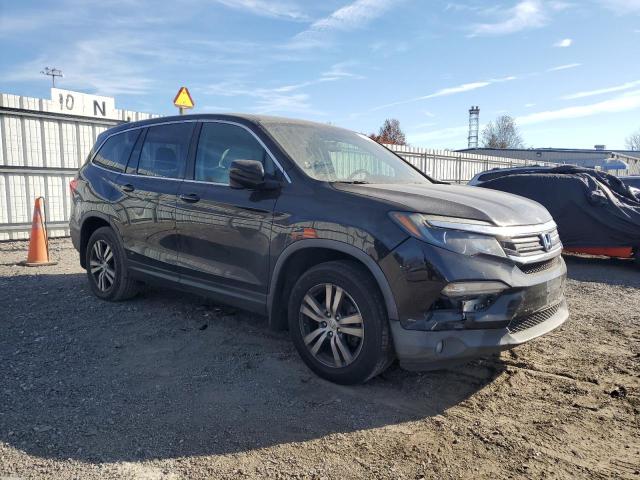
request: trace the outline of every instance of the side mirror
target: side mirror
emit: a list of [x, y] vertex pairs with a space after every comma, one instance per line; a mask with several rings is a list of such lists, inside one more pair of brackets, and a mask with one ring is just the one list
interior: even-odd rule
[[231, 188], [240, 189], [246, 188], [249, 189], [272, 189], [277, 187], [280, 183], [270, 180], [266, 180], [263, 166], [261, 162], [254, 160], [234, 160], [231, 164], [229, 172], [229, 184]]

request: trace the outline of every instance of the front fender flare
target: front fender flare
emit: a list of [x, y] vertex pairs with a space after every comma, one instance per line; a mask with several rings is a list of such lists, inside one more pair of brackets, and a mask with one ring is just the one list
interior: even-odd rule
[[285, 248], [280, 255], [277, 260], [271, 276], [270, 287], [267, 302], [267, 309], [271, 325], [274, 326], [272, 322], [272, 314], [277, 292], [276, 293], [275, 288], [282, 273], [282, 269], [289, 257], [293, 254], [303, 249], [314, 248], [323, 248], [338, 251], [352, 257], [363, 264], [373, 276], [382, 293], [388, 316], [390, 320], [397, 320], [399, 317], [396, 303], [387, 279], [377, 262], [363, 251], [354, 246], [339, 241], [327, 239], [306, 239], [294, 242]]

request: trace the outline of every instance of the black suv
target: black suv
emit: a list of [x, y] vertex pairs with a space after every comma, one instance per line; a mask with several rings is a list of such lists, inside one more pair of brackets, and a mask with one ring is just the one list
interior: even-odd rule
[[555, 224], [545, 208], [527, 199], [501, 192], [435, 182], [392, 152], [363, 135], [332, 126], [274, 117], [243, 115], [190, 115], [123, 124], [100, 134], [89, 158], [71, 183], [73, 210], [70, 224], [72, 238], [94, 294], [104, 300], [120, 300], [133, 296], [141, 282], [154, 282], [202, 294], [226, 304], [267, 315], [272, 328], [288, 328], [295, 346], [306, 364], [321, 377], [343, 384], [362, 382], [380, 373], [397, 357], [405, 369], [432, 369], [477, 356], [513, 347], [556, 328], [569, 317], [563, 294], [566, 272]]

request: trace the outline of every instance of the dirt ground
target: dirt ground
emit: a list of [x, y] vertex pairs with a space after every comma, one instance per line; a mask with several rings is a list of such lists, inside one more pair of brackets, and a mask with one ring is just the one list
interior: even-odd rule
[[316, 479], [386, 478], [414, 479], [429, 478], [598, 478], [640, 478], [640, 269], [626, 262], [567, 257], [570, 279], [566, 290], [572, 317], [563, 327], [542, 338], [501, 355], [440, 372], [408, 373], [395, 366], [364, 386], [341, 387], [316, 378], [299, 359], [285, 332], [271, 332], [262, 318], [218, 307], [201, 298], [152, 288], [134, 300], [114, 305], [92, 297], [69, 240], [53, 241], [53, 254], [58, 266], [31, 268], [14, 265], [25, 257], [25, 242], [0, 243], [0, 478], [95, 479], [303, 478]]

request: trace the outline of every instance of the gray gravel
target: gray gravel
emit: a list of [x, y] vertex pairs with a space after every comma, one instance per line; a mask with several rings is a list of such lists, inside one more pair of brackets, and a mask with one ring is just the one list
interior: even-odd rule
[[319, 379], [304, 367], [284, 332], [270, 332], [262, 318], [218, 307], [203, 298], [151, 288], [135, 299], [114, 305], [92, 297], [69, 240], [52, 241], [57, 266], [30, 268], [14, 265], [26, 256], [26, 242], [0, 243], [0, 478], [98, 478], [184, 479], [191, 478], [542, 478], [638, 478], [640, 470], [639, 388], [640, 384], [640, 270], [627, 262], [568, 257], [570, 277], [567, 293], [572, 316], [565, 326], [545, 337], [510, 352], [443, 372], [409, 373], [395, 367], [363, 387], [340, 387]]

